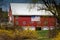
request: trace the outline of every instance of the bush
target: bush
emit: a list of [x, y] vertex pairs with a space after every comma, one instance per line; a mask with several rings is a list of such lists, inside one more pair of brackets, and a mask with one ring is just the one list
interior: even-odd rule
[[2, 30], [1, 28], [0, 33], [0, 38], [6, 40], [11, 40], [16, 36], [14, 35], [12, 30]]
[[8, 30], [0, 30], [0, 38], [8, 40], [13, 40], [26, 39], [37, 39], [38, 37], [38, 35], [36, 31], [27, 30], [23, 31], [19, 32], [21, 31], [15, 30], [16, 31]]
[[36, 31], [24, 30], [26, 31], [22, 31], [20, 34], [20, 37], [23, 39], [33, 39], [38, 38], [38, 35]]
[[60, 40], [60, 31], [55, 38], [52, 40]]

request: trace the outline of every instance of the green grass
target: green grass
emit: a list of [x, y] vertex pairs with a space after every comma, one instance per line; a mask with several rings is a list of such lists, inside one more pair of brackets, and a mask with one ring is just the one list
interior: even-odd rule
[[41, 30], [37, 31], [37, 32], [39, 36], [39, 40], [50, 40], [52, 39], [48, 38], [48, 32], [50, 31], [46, 30], [42, 30], [40, 31]]
[[41, 37], [47, 37], [48, 35], [48, 30], [40, 30], [42, 31], [37, 31], [37, 32], [40, 36]]

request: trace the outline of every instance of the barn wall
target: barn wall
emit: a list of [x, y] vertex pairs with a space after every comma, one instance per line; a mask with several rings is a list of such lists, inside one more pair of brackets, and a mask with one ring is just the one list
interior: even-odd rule
[[46, 26], [50, 27], [51, 26], [55, 26], [56, 25], [55, 22], [56, 24], [56, 19], [53, 17], [43, 17], [45, 16], [40, 17], [40, 21], [31, 21], [31, 16], [25, 16], [21, 17], [23, 16], [17, 16], [19, 17], [14, 17], [14, 21], [15, 25], [24, 26], [33, 26], [38, 27], [36, 26], [41, 27]]

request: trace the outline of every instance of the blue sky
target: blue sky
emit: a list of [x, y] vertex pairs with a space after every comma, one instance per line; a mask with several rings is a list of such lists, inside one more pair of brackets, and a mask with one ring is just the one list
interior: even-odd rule
[[9, 3], [12, 3], [10, 2], [15, 3], [28, 3], [32, 1], [30, 0], [3, 0], [3, 4], [2, 9], [4, 11], [8, 11], [9, 9]]
[[0, 0], [0, 9], [2, 6], [2, 1], [4, 0]]
[[[8, 11], [9, 9], [9, 4], [10, 2], [15, 3], [30, 3], [32, 1], [30, 0], [4, 0], [2, 1], [0, 0], [0, 8], [2, 4], [3, 5], [2, 8], [3, 11]], [[58, 0], [55, 2], [60, 3], [60, 1]]]

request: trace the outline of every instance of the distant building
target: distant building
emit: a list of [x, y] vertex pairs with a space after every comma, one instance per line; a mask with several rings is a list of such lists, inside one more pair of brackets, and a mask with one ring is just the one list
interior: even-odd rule
[[[53, 29], [56, 24], [56, 19], [50, 11], [45, 11], [45, 8], [47, 8], [42, 6], [44, 5], [42, 4], [37, 4], [36, 7], [31, 8], [33, 9], [28, 9], [31, 7], [29, 6], [30, 4], [24, 3], [26, 4], [22, 3], [10, 3], [10, 7], [11, 6], [9, 10], [8, 17], [9, 15], [9, 22], [15, 23], [13, 24], [21, 27], [23, 27], [23, 29], [27, 30], [29, 28], [31, 30], [38, 30], [36, 29], [43, 30], [47, 30], [50, 29], [48, 28]], [[42, 8], [42, 7], [44, 8], [42, 9], [38, 11], [38, 9], [39, 9], [37, 5], [38, 5]], [[31, 5], [32, 5], [33, 4], [31, 4]], [[29, 10], [30, 10], [30, 11], [29, 12]]]

